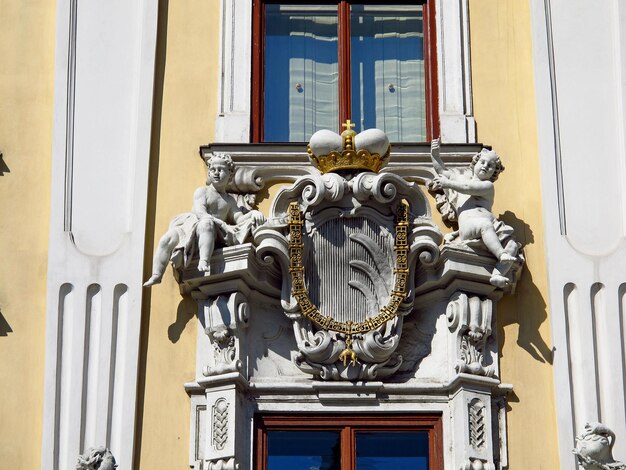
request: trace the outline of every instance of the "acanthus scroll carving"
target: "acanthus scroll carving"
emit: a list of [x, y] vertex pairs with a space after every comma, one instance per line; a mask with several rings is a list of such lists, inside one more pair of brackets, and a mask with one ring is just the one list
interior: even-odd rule
[[446, 314], [450, 331], [457, 331], [457, 339], [458, 357], [456, 369], [460, 373], [467, 373], [492, 377], [496, 374], [496, 370], [494, 364], [484, 365], [484, 354], [487, 341], [492, 331], [493, 302], [489, 299], [482, 299], [477, 296], [469, 296], [463, 292], [458, 292], [453, 295], [447, 307]]
[[241, 360], [237, 360], [236, 339], [230, 329], [224, 327], [214, 330], [210, 330], [208, 334], [212, 341], [214, 349], [214, 366], [207, 366], [204, 371], [205, 376], [219, 375], [240, 370], [242, 366]]
[[207, 300], [204, 310], [205, 316], [206, 333], [209, 337], [213, 346], [214, 354], [212, 364], [205, 367], [203, 372], [204, 376], [211, 376], [240, 371], [242, 367], [242, 363], [238, 356], [238, 332], [246, 328], [249, 320], [249, 309], [247, 300], [241, 293], [237, 292], [228, 295], [221, 295]]

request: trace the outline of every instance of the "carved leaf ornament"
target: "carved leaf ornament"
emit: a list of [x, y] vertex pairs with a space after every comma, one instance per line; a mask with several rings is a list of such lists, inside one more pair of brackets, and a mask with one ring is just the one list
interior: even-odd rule
[[339, 357], [345, 367], [349, 361], [351, 365], [357, 365], [357, 354], [352, 348], [352, 335], [373, 331], [395, 317], [399, 308], [406, 296], [407, 279], [409, 275], [408, 262], [408, 204], [403, 201], [398, 207], [396, 215], [394, 246], [395, 259], [394, 278], [394, 285], [388, 304], [382, 307], [377, 315], [360, 322], [347, 321], [343, 322], [335, 320], [332, 315], [325, 315], [311, 302], [304, 277], [303, 253], [304, 249], [303, 228], [303, 219], [299, 204], [295, 202], [290, 203], [288, 211], [289, 221], [289, 257], [290, 265], [289, 269], [292, 283], [292, 294], [301, 310], [303, 315], [324, 330], [336, 332], [345, 336], [345, 348]]

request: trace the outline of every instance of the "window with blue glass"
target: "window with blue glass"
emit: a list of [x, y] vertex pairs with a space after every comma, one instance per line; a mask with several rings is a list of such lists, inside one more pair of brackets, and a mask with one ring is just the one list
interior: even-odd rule
[[257, 417], [256, 470], [430, 470], [443, 468], [441, 441], [441, 425], [439, 416], [424, 415], [412, 416], [336, 416], [320, 415], [298, 416], [291, 415]]
[[253, 109], [253, 140], [269, 142], [307, 141], [314, 132], [321, 129], [340, 129], [338, 125], [348, 119], [356, 123], [356, 131], [376, 127], [384, 130], [393, 142], [425, 142], [438, 131], [435, 59], [432, 2], [403, 2], [391, 4], [351, 1], [306, 3], [300, 2], [291, 3], [255, 0], [255, 45]]

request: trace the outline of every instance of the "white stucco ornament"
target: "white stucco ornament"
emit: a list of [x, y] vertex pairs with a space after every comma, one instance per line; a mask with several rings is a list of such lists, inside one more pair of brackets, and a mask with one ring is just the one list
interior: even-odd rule
[[584, 429], [576, 438], [577, 445], [573, 452], [576, 455], [578, 464], [585, 470], [626, 470], [626, 464], [615, 461], [612, 454], [612, 450], [615, 443], [615, 435], [612, 430], [600, 423], [587, 423]]
[[[357, 134], [348, 120], [341, 135], [328, 130], [313, 134], [306, 153], [293, 144], [261, 145], [210, 144], [202, 154], [208, 160], [223, 152], [234, 155], [239, 165], [227, 190], [242, 194], [261, 191], [273, 184], [271, 205], [266, 222], [255, 228], [247, 242], [218, 247], [212, 256], [210, 276], [192, 267], [175, 271], [182, 292], [190, 294], [199, 304], [195, 379], [184, 385], [191, 399], [189, 466], [196, 469], [253, 469], [254, 421], [250, 418], [256, 413], [356, 413], [373, 406], [383, 414], [406, 410], [402, 404], [411, 401], [414, 412], [436, 413], [443, 418], [445, 468], [476, 470], [507, 468], [506, 395], [513, 386], [500, 382], [496, 302], [514, 288], [521, 263], [516, 242], [496, 241], [514, 259], [510, 271], [498, 270], [508, 281], [504, 288], [494, 284], [494, 266], [511, 260], [488, 251], [482, 238], [447, 243], [432, 216], [428, 196], [421, 185], [437, 176], [428, 161], [429, 146], [400, 147], [391, 162], [391, 146], [384, 132], [375, 128]], [[445, 145], [441, 157], [455, 173], [482, 181], [485, 175], [494, 176], [488, 163], [480, 162], [477, 172], [462, 172], [481, 147]], [[498, 232], [489, 202], [480, 207], [471, 194], [462, 194], [477, 210], [489, 223], [485, 230]]]
[[442, 235], [428, 215], [428, 204], [423, 194], [400, 176], [377, 172], [388, 163], [390, 148], [389, 141], [383, 130], [371, 129], [358, 134], [349, 128], [353, 124], [348, 121], [341, 136], [330, 131], [320, 131], [313, 135], [309, 147], [309, 158], [319, 172], [298, 178], [291, 188], [282, 190], [275, 199], [268, 223], [254, 233], [258, 255], [276, 259], [283, 270], [283, 289], [282, 308], [293, 323], [293, 329], [299, 352], [293, 360], [302, 371], [327, 380], [370, 380], [391, 376], [401, 365], [404, 357], [397, 353], [404, 317], [411, 312], [415, 296], [413, 288], [416, 263], [433, 264], [438, 257]]
[[520, 252], [521, 245], [513, 239], [513, 228], [498, 220], [492, 212], [495, 194], [494, 183], [504, 168], [497, 153], [485, 148], [475, 155], [467, 170], [461, 171], [447, 168], [440, 157], [440, 140], [432, 141], [431, 156], [434, 168], [438, 175], [428, 184], [429, 190], [443, 192], [437, 199], [438, 207], [448, 221], [457, 223], [459, 229], [445, 236], [446, 243], [466, 246], [471, 249], [484, 248], [498, 260], [491, 277], [490, 282], [495, 286], [502, 288], [509, 286], [518, 272], [524, 260]]
[[[212, 254], [216, 245], [229, 246], [243, 243], [253, 228], [265, 222], [264, 216], [258, 210], [250, 210], [241, 204], [241, 199], [226, 190], [235, 170], [235, 165], [230, 156], [225, 154], [217, 154], [208, 160], [207, 184], [196, 189], [194, 193], [192, 211], [177, 215], [171, 222], [167, 232], [160, 239], [153, 261], [153, 274], [144, 286], [148, 287], [161, 282], [168, 260], [176, 268], [188, 267], [194, 256], [199, 255], [198, 271], [209, 273]], [[244, 203], [249, 202], [244, 198]]]
[[87, 450], [83, 455], [79, 456], [76, 470], [113, 470], [118, 467], [115, 458], [108, 448], [102, 447], [93, 447]]

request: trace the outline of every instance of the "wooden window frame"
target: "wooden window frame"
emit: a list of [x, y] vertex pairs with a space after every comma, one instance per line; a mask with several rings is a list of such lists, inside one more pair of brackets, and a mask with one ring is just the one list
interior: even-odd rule
[[[265, 5], [285, 3], [292, 4], [311, 4], [310, 0], [289, 1], [283, 2], [275, 0], [253, 0], [252, 31], [252, 62], [251, 129], [253, 143], [264, 142], [264, 95]], [[438, 97], [435, 4], [434, 0], [407, 1], [396, 0], [392, 3], [423, 4], [425, 80], [426, 120], [427, 142], [440, 134], [439, 126]], [[341, 125], [346, 119], [351, 118], [351, 81], [350, 58], [350, 3], [365, 4], [369, 3], [382, 4], [381, 0], [375, 1], [366, 1], [341, 0], [337, 1], [320, 1], [314, 3], [323, 4], [338, 4], [338, 31], [339, 51], [338, 58], [339, 80], [339, 107], [338, 128], [341, 132]]]
[[383, 415], [367, 414], [352, 415], [348, 414], [274, 414], [256, 415], [254, 421], [254, 470], [266, 470], [267, 454], [267, 431], [340, 431], [342, 469], [353, 469], [355, 464], [353, 450], [355, 444], [354, 440], [355, 432], [360, 431], [374, 431], [381, 432], [407, 431], [428, 432], [429, 442], [429, 470], [443, 470], [443, 435], [441, 414], [387, 414]]

